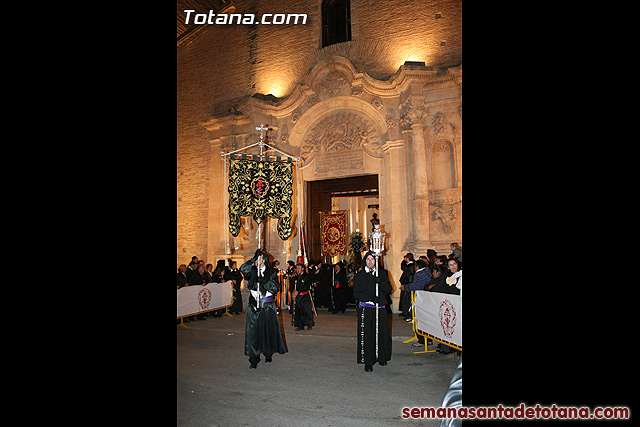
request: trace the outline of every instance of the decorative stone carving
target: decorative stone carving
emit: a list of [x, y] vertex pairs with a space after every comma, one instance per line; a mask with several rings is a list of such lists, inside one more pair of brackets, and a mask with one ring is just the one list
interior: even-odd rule
[[435, 153], [446, 153], [451, 152], [451, 144], [449, 143], [445, 140], [439, 140], [434, 143], [432, 150]]
[[363, 95], [363, 91], [362, 87], [352, 87], [351, 94], [352, 96], [361, 97], [362, 93]]
[[387, 116], [386, 119], [386, 124], [388, 129], [392, 129], [396, 127], [396, 122], [392, 116]]
[[349, 80], [346, 75], [341, 72], [337, 71], [329, 72], [320, 85], [320, 89], [328, 91], [330, 96], [335, 96], [341, 87], [349, 83]]
[[301, 147], [301, 155], [304, 157], [310, 157], [317, 152], [329, 153], [334, 152], [365, 148], [369, 151], [376, 153], [380, 153], [381, 143], [380, 136], [374, 125], [361, 115], [346, 111], [340, 111], [326, 117], [316, 124], [307, 134], [307, 136]]
[[370, 102], [371, 105], [375, 108], [379, 110], [383, 107], [383, 105], [382, 100], [378, 97], [374, 97]]
[[407, 131], [411, 130], [411, 120], [408, 114], [405, 112], [400, 115], [399, 120], [401, 130], [407, 130]]
[[419, 123], [425, 118], [429, 115], [429, 109], [423, 103], [417, 106], [413, 106], [411, 102], [411, 96], [406, 101], [398, 106], [401, 111], [400, 119], [399, 120], [402, 130], [407, 130], [411, 129], [411, 126]]
[[441, 223], [442, 231], [447, 234], [451, 233], [452, 227], [449, 222], [455, 219], [457, 214], [455, 206], [438, 206], [431, 212], [431, 221], [440, 221]]
[[432, 120], [433, 131], [435, 135], [443, 135], [446, 131], [446, 125], [447, 123], [444, 114], [441, 112], [437, 112], [434, 116]]

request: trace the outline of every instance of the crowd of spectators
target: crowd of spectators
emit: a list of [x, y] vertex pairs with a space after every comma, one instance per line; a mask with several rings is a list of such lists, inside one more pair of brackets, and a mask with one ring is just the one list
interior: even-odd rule
[[[205, 285], [209, 283], [220, 283], [228, 281], [232, 281], [233, 289], [233, 303], [229, 310], [230, 314], [239, 314], [242, 310], [242, 304], [241, 285], [243, 278], [242, 273], [238, 270], [236, 261], [229, 260], [229, 266], [227, 267], [224, 260], [218, 260], [214, 270], [212, 263], [205, 264], [204, 260], [199, 260], [197, 256], [193, 256], [188, 266], [184, 264], [179, 265], [177, 276], [177, 289], [187, 286], [200, 285]], [[184, 321], [203, 320], [209, 317], [220, 317], [224, 313], [225, 309], [220, 309], [192, 316], [185, 317]]]
[[[450, 243], [451, 252], [448, 256], [442, 255], [438, 256], [436, 251], [432, 249], [427, 250], [427, 254], [421, 256], [416, 261], [413, 253], [406, 253], [401, 264], [402, 275], [399, 280], [401, 292], [399, 305], [400, 315], [408, 322], [412, 321], [411, 304], [411, 292], [418, 290], [461, 295], [462, 289], [462, 248], [456, 243]], [[444, 344], [438, 344], [438, 353], [450, 353], [454, 349]], [[423, 344], [423, 339], [420, 335], [418, 346]]]
[[[461, 295], [462, 248], [456, 243], [451, 243], [451, 254], [438, 256], [436, 250], [430, 249], [416, 260], [413, 253], [407, 253], [401, 264], [402, 275], [399, 279], [401, 292], [399, 303], [400, 316], [411, 322], [411, 291], [420, 290], [456, 294]], [[347, 304], [354, 304], [352, 285], [353, 277], [363, 266], [357, 262], [346, 264], [341, 261], [335, 264], [309, 261], [306, 273], [311, 277], [311, 294], [316, 308], [326, 307], [330, 313], [346, 312]], [[233, 303], [229, 310], [230, 314], [240, 314], [243, 310], [241, 288], [243, 278], [236, 261], [228, 260], [229, 266], [225, 266], [225, 260], [218, 260], [215, 269], [211, 263], [205, 264], [204, 260], [200, 260], [194, 255], [188, 265], [180, 264], [177, 275], [177, 288], [194, 285], [203, 285], [213, 282], [219, 283], [231, 280], [233, 285]], [[281, 305], [291, 310], [290, 280], [295, 274], [295, 261], [289, 260], [285, 269], [281, 269], [279, 260], [274, 260], [272, 265], [281, 283], [282, 292], [279, 298], [285, 300]], [[209, 317], [219, 317], [224, 313], [224, 309], [187, 317], [184, 321], [203, 320]], [[391, 314], [391, 299], [387, 305], [387, 311]], [[448, 347], [443, 346], [442, 352], [447, 352]]]

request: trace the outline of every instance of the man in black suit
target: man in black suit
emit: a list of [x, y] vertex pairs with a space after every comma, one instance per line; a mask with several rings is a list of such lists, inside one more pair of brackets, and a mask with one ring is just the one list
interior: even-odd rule
[[188, 285], [189, 283], [186, 273], [186, 266], [185, 264], [181, 264], [177, 273], [177, 289], [181, 289], [180, 288]]
[[189, 282], [190, 284], [191, 282], [191, 276], [196, 272], [197, 262], [193, 260], [189, 263], [189, 264], [186, 270], [186, 275]]

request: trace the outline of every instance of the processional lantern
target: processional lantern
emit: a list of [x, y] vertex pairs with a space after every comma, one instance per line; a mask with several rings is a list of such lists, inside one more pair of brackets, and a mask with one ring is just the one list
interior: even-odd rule
[[379, 224], [375, 224], [373, 230], [369, 236], [369, 248], [373, 253], [376, 258], [378, 258], [384, 250], [384, 248], [386, 233], [382, 232]]

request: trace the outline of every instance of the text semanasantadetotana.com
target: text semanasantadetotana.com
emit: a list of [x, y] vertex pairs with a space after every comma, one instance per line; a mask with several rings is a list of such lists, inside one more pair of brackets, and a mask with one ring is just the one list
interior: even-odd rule
[[487, 419], [578, 419], [630, 419], [630, 411], [628, 407], [595, 407], [592, 411], [589, 407], [561, 406], [553, 404], [549, 407], [539, 405], [527, 406], [523, 403], [516, 407], [499, 405], [494, 407], [442, 407], [438, 408], [430, 407], [403, 407], [402, 412], [402, 419], [432, 418]]

